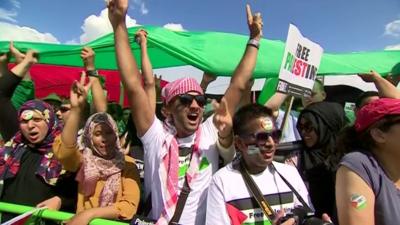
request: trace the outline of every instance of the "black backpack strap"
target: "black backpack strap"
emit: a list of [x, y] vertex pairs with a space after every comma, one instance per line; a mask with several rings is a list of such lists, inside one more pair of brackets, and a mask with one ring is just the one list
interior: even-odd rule
[[[189, 188], [187, 177], [185, 173], [185, 180], [183, 186], [179, 195], [175, 210], [174, 214], [169, 223], [169, 225], [173, 225], [178, 224], [182, 214], [186, 201], [191, 191], [190, 186]], [[192, 160], [193, 152], [193, 146], [190, 148], [191, 150], [189, 162]], [[189, 164], [188, 167], [189, 168], [190, 167], [190, 163]]]
[[179, 196], [178, 200], [173, 217], [172, 218], [169, 223], [171, 225], [179, 224], [178, 223], [183, 212], [184, 206], [191, 190], [189, 186], [188, 185], [187, 178], [185, 175], [185, 181]]
[[264, 214], [268, 219], [272, 221], [272, 219], [274, 216], [274, 211], [266, 200], [256, 184], [246, 169], [244, 165], [243, 160], [240, 160], [240, 163], [239, 170], [244, 180], [246, 185], [250, 191], [250, 192], [255, 199], [259, 206], [262, 210]]
[[298, 200], [302, 203], [303, 207], [305, 207], [305, 209], [311, 212], [313, 212], [313, 211], [309, 206], [304, 200], [301, 196], [296, 190], [285, 177], [284, 178], [275, 167], [272, 163], [271, 165], [274, 170], [281, 178], [287, 185], [292, 191], [296, 196]]

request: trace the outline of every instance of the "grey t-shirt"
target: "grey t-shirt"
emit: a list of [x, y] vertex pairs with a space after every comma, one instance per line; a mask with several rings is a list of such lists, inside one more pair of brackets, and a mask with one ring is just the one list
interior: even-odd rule
[[384, 225], [400, 224], [400, 192], [386, 174], [381, 166], [370, 152], [358, 151], [347, 154], [343, 158], [339, 165], [343, 165], [350, 169], [360, 176], [371, 188], [375, 195], [375, 224]]

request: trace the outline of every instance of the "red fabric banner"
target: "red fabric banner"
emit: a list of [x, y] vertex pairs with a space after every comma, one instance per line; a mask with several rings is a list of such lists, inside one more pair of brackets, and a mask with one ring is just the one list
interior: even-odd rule
[[[36, 64], [32, 66], [30, 71], [31, 77], [35, 85], [35, 92], [36, 98], [41, 98], [45, 97], [51, 93], [55, 93], [61, 97], [68, 98], [71, 85], [74, 80], [79, 80], [81, 72], [85, 69], [84, 68], [40, 64]], [[99, 74], [106, 78], [105, 87], [108, 93], [107, 100], [118, 103], [120, 98], [120, 79], [119, 72], [115, 70], [98, 70]], [[161, 79], [160, 87], [164, 87], [168, 82]], [[127, 99], [125, 95], [124, 102], [124, 106], [128, 106]], [[14, 65], [10, 65], [11, 68]]]

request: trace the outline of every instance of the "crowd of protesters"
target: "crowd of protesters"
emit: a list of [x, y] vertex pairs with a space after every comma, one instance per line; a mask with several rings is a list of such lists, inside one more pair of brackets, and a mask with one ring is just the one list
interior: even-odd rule
[[[302, 106], [292, 110], [281, 107], [294, 100], [278, 92], [262, 106], [251, 101], [252, 74], [256, 64], [263, 24], [260, 13], [252, 14], [250, 6], [246, 6], [249, 41], [244, 47], [244, 53], [232, 75], [230, 84], [220, 101], [208, 101], [205, 95], [208, 84], [216, 79], [215, 75], [205, 72], [201, 84], [189, 77], [170, 82], [161, 90], [159, 86], [160, 78], [154, 76], [147, 49], [147, 31], [139, 30], [134, 38], [141, 49], [140, 70], [132, 53], [125, 21], [129, 0], [112, 0], [107, 2], [109, 18], [114, 32], [116, 58], [122, 83], [129, 100], [129, 108], [123, 108], [117, 103], [108, 103], [103, 86], [104, 82], [94, 66], [95, 52], [87, 46], [80, 51], [84, 67], [80, 80], [72, 83], [69, 97], [64, 99], [52, 94], [43, 99], [34, 99], [29, 70], [38, 60], [40, 53], [32, 50], [22, 53], [10, 42], [10, 52], [0, 56], [0, 133], [3, 141], [0, 145], [0, 201], [75, 213], [66, 223], [72, 225], [88, 224], [96, 218], [124, 221], [133, 224], [180, 224], [184, 225], [245, 224], [337, 224], [344, 225], [367, 224], [400, 224], [400, 93], [392, 83], [373, 71], [358, 75], [365, 81], [374, 83], [378, 91], [364, 93], [357, 98], [355, 110], [355, 121], [348, 120], [341, 104], [325, 101], [326, 95], [322, 81], [316, 80], [310, 97], [301, 99]], [[298, 148], [278, 162], [276, 154], [279, 144], [291, 142], [299, 143]], [[2, 223], [18, 215], [1, 213]], [[15, 67], [7, 68], [10, 57], [15, 58]], [[46, 224], [56, 224], [55, 220], [42, 220]]]

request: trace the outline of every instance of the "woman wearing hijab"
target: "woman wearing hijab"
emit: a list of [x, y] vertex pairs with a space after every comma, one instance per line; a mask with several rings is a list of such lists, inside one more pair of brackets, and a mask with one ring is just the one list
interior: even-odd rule
[[[59, 190], [56, 185], [62, 169], [62, 165], [55, 158], [52, 150], [52, 146], [55, 136], [61, 133], [61, 128], [56, 118], [56, 116], [51, 106], [44, 102], [39, 100], [32, 100], [23, 104], [18, 112], [19, 130], [9, 142], [4, 147], [0, 149], [0, 177], [2, 189], [1, 197], [0, 201], [25, 205], [35, 206], [48, 198], [48, 203], [52, 202], [51, 206], [47, 204], [45, 205], [54, 210], [59, 210], [61, 203], [61, 199], [58, 192]], [[15, 215], [3, 214], [1, 219], [4, 221], [8, 220]]]
[[139, 184], [139, 176], [136, 167], [132, 158], [123, 154], [122, 149], [119, 143], [118, 130], [115, 122], [109, 114], [102, 112], [94, 114], [88, 119], [84, 128], [83, 135], [77, 140], [80, 116], [86, 100], [87, 95], [87, 91], [90, 85], [83, 86], [85, 77], [82, 77], [80, 83], [76, 82], [73, 84], [70, 95], [71, 107], [70, 115], [60, 136], [56, 138], [54, 146], [54, 152], [56, 156], [67, 170], [78, 172], [77, 176], [78, 184], [78, 195], [77, 214], [67, 223], [81, 225], [88, 224], [92, 219], [97, 218], [128, 220], [131, 219], [136, 212], [140, 197]]
[[310, 197], [316, 211], [316, 215], [320, 218], [324, 212], [335, 218], [335, 210], [334, 181], [336, 168], [340, 159], [339, 154], [335, 151], [336, 137], [338, 133], [345, 125], [345, 115], [342, 106], [336, 103], [328, 102], [317, 102], [308, 106], [300, 113], [297, 124], [297, 128], [302, 138], [305, 148], [300, 159], [300, 170], [307, 182], [308, 180]]
[[356, 119], [354, 126], [346, 128], [340, 137], [338, 143], [338, 148], [348, 153], [342, 158], [336, 177], [336, 200], [338, 208], [338, 217], [341, 225], [353, 225], [357, 224], [374, 225], [378, 225], [400, 224], [400, 140], [400, 99], [381, 98], [366, 105], [357, 112]]

